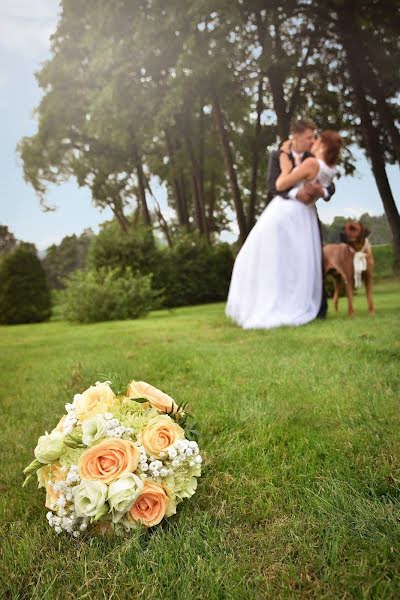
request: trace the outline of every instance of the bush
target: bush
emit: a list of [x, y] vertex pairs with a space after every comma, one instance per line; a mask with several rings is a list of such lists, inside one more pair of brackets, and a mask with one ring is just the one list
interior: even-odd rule
[[187, 235], [176, 241], [174, 246], [165, 250], [154, 270], [154, 284], [157, 288], [162, 289], [164, 298], [163, 305], [169, 307], [197, 304], [225, 300], [227, 296], [234, 260], [230, 246], [224, 243], [211, 246], [203, 240], [193, 236]]
[[111, 221], [104, 224], [102, 229], [92, 242], [89, 252], [88, 261], [89, 268], [97, 269], [105, 267], [113, 269], [115, 268], [122, 269], [129, 267], [135, 272], [139, 272], [143, 274], [151, 273], [155, 269], [160, 258], [161, 250], [157, 248], [151, 229], [145, 228], [130, 228], [126, 233], [122, 233], [117, 223]]
[[3, 258], [0, 264], [0, 323], [7, 324], [15, 324], [41, 322], [48, 319], [51, 313], [51, 303], [50, 292], [45, 273], [41, 263], [32, 244], [20, 244], [12, 253]]
[[226, 300], [234, 260], [231, 247], [225, 243], [218, 244], [211, 246], [198, 236], [187, 234], [176, 239], [172, 248], [158, 246], [150, 230], [144, 228], [132, 229], [123, 234], [114, 222], [108, 222], [92, 243], [89, 254], [89, 264], [91, 268], [97, 269], [106, 267], [124, 269], [129, 268], [142, 274], [153, 274], [153, 288], [163, 291], [163, 306], [171, 307]]
[[61, 316], [67, 320], [83, 323], [112, 320], [134, 319], [145, 315], [158, 305], [159, 293], [152, 289], [151, 280], [151, 275], [143, 275], [135, 274], [128, 268], [123, 272], [119, 269], [112, 269], [102, 268], [98, 270], [75, 271], [64, 282], [66, 288], [58, 293]]
[[393, 245], [389, 244], [383, 245], [373, 245], [372, 250], [374, 258], [374, 279], [381, 279], [393, 277], [393, 264], [394, 258]]

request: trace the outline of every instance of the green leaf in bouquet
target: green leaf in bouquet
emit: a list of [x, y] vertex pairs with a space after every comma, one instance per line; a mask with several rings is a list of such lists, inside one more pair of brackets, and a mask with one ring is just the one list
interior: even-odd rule
[[28, 482], [36, 471], [45, 465], [42, 464], [44, 463], [40, 463], [37, 459], [35, 459], [24, 469], [23, 473], [28, 476], [24, 480], [22, 488], [23, 487], [25, 487]]
[[105, 503], [101, 509], [99, 511], [91, 520], [92, 524], [93, 523], [98, 521], [110, 511], [110, 509], [107, 503]]
[[99, 380], [103, 380], [109, 382], [110, 387], [116, 396], [125, 395], [126, 390], [128, 385], [123, 380], [119, 374], [115, 372], [111, 372], [113, 373], [99, 374]]
[[198, 423], [194, 422], [189, 425], [189, 426], [185, 428], [185, 434], [187, 438], [191, 441], [195, 441], [198, 442], [200, 436], [200, 432], [197, 428], [197, 424]]
[[128, 398], [133, 401], [141, 404], [144, 403], [148, 402], [150, 401], [146, 398], [141, 397], [137, 398]]
[[76, 433], [71, 433], [67, 435], [64, 439], [64, 444], [68, 447], [74, 449], [78, 447], [83, 447], [82, 436], [82, 432], [74, 432]]

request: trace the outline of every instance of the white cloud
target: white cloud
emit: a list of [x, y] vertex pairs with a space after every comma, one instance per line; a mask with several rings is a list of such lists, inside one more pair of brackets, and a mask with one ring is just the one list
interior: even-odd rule
[[8, 51], [30, 57], [43, 57], [44, 52], [49, 48], [49, 41], [50, 35], [55, 31], [59, 10], [58, 4], [51, 0], [2, 0], [0, 7], [0, 48], [4, 49]]

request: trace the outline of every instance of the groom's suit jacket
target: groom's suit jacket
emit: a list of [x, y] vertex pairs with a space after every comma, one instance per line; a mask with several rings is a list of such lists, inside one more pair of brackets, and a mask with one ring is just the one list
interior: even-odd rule
[[[270, 152], [267, 173], [268, 203], [276, 194], [287, 198], [287, 193], [289, 189], [283, 192], [278, 192], [276, 189], [276, 181], [281, 172], [280, 167], [279, 154], [281, 153], [277, 150]], [[335, 185], [332, 183], [327, 189], [328, 195], [322, 199], [329, 201], [335, 192]], [[314, 156], [309, 152], [305, 152], [302, 157], [301, 162], [303, 162], [306, 158]], [[293, 155], [291, 152], [288, 157], [292, 160], [293, 168], [295, 165], [295, 160]]]

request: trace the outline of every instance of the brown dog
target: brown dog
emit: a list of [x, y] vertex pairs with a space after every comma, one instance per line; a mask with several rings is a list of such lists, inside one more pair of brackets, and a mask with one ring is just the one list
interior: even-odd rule
[[341, 235], [342, 243], [338, 244], [328, 244], [323, 247], [324, 270], [325, 274], [329, 273], [333, 275], [335, 283], [333, 300], [335, 311], [338, 312], [338, 302], [342, 279], [346, 286], [346, 291], [348, 299], [348, 312], [350, 316], [354, 316], [353, 300], [355, 287], [359, 287], [362, 280], [365, 284], [369, 314], [374, 315], [374, 307], [372, 297], [372, 273], [374, 263], [371, 246], [367, 238], [370, 232], [361, 222], [354, 221], [345, 224]]

